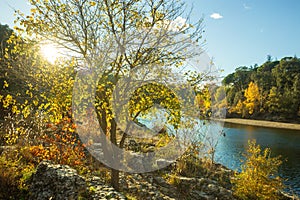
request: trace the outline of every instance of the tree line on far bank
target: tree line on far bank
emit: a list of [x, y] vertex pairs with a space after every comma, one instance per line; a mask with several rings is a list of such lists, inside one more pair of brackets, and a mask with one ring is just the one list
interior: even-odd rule
[[[222, 86], [217, 89], [215, 98], [219, 101], [219, 106], [223, 106], [227, 104], [227, 117], [237, 117], [255, 119], [261, 119], [274, 121], [293, 122], [300, 122], [300, 59], [295, 56], [293, 57], [285, 57], [280, 60], [273, 60], [269, 55], [267, 61], [260, 66], [248, 67], [245, 66], [236, 68], [234, 72], [226, 76], [222, 81]], [[219, 95], [218, 91], [226, 90], [226, 97], [223, 95]]]

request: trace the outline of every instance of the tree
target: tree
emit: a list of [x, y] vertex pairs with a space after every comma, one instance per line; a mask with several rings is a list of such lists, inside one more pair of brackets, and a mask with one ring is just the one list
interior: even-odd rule
[[211, 96], [210, 92], [211, 92], [208, 87], [209, 86], [205, 86], [202, 90], [198, 92], [196, 96], [195, 103], [199, 109], [202, 117], [204, 117], [204, 118], [210, 115], [209, 111], [210, 111], [212, 105]]
[[220, 108], [227, 108], [226, 93], [226, 87], [224, 86], [221, 86], [217, 87], [215, 92], [214, 95], [214, 100], [215, 100], [217, 105], [215, 106], [218, 106]]
[[268, 111], [271, 113], [276, 114], [280, 112], [280, 100], [281, 96], [278, 92], [276, 87], [272, 87], [268, 95], [267, 102]]
[[234, 82], [234, 73], [232, 73], [230, 74], [223, 78], [225, 79], [222, 80], [222, 84], [224, 85], [228, 85], [232, 84], [233, 86]]
[[[299, 83], [300, 65], [299, 58], [295, 57], [287, 57], [283, 58], [279, 61], [273, 61], [269, 55], [268, 60], [260, 66], [252, 68], [242, 67], [237, 68], [235, 72], [226, 76], [221, 83], [226, 87], [226, 98], [231, 112], [245, 113], [245, 115], [250, 114], [254, 118], [259, 116], [252, 115], [254, 114], [258, 114], [262, 117], [288, 121], [299, 121], [299, 100], [298, 102], [300, 92], [299, 88], [300, 82]], [[241, 102], [245, 104], [244, 107], [248, 108], [248, 113], [241, 111], [242, 106]], [[248, 86], [253, 81], [258, 88], [258, 94], [256, 86], [251, 88]]]
[[20, 103], [24, 103], [26, 101], [23, 94], [28, 88], [26, 84], [27, 79], [30, 73], [30, 69], [29, 65], [25, 66], [22, 64], [28, 64], [29, 59], [26, 59], [33, 56], [30, 54], [20, 53], [19, 48], [22, 44], [24, 48], [29, 48], [24, 43], [24, 42], [21, 38], [17, 37], [15, 32], [6, 25], [1, 25], [1, 41], [0, 74], [0, 88], [1, 86], [0, 95], [0, 100], [1, 114], [0, 119], [3, 120], [5, 116], [17, 110], [16, 102]]
[[244, 103], [246, 107], [247, 108], [250, 115], [252, 115], [255, 111], [259, 111], [258, 110], [260, 99], [260, 94], [258, 86], [254, 82], [250, 82], [248, 87], [245, 91], [245, 93], [244, 95], [246, 99], [245, 99]]
[[286, 57], [281, 59], [279, 63], [272, 71], [272, 75], [273, 75], [276, 82], [275, 88], [276, 87], [278, 92], [281, 96], [280, 102], [281, 102], [280, 109], [282, 113], [282, 115], [286, 118], [296, 118], [299, 106], [299, 84], [300, 62], [298, 58], [292, 57]]
[[243, 91], [247, 86], [250, 81], [250, 78], [253, 71], [254, 70], [245, 66], [242, 67], [240, 67], [236, 68], [234, 75], [235, 81], [234, 85], [239, 91]]
[[9, 26], [8, 25], [4, 25], [0, 24], [0, 56], [3, 60], [3, 57], [5, 53], [5, 48], [7, 48], [7, 41], [13, 32], [13, 30], [9, 28]]
[[[195, 52], [188, 48], [192, 45], [198, 45], [196, 41], [201, 38], [201, 20], [193, 25], [189, 24], [180, 16], [184, 14], [184, 4], [179, 1], [151, 0], [133, 0], [123, 1], [115, 0], [111, 1], [107, 0], [64, 0], [60, 1], [50, 0], [44, 0], [36, 1], [30, 0], [32, 7], [31, 14], [25, 18], [18, 17], [20, 23], [24, 28], [19, 28], [19, 32], [26, 31], [27, 35], [33, 35], [39, 39], [48, 40], [58, 44], [66, 50], [66, 53], [76, 58], [80, 69], [78, 72], [82, 73], [86, 73], [90, 70], [97, 73], [90, 77], [99, 80], [97, 83], [96, 102], [97, 114], [101, 128], [106, 135], [110, 137], [110, 141], [117, 146], [121, 144], [117, 142], [117, 126], [116, 117], [113, 112], [111, 100], [114, 96], [113, 92], [118, 84], [124, 84], [120, 80], [126, 78], [130, 80], [135, 77], [131, 75], [138, 71], [135, 75], [143, 76], [149, 78], [154, 75], [158, 74], [162, 77], [167, 77], [175, 66], [179, 67], [187, 59], [195, 56], [202, 52]], [[112, 169], [112, 184], [117, 190], [119, 187], [119, 173], [117, 169]], [[128, 82], [122, 88], [129, 87]], [[154, 66], [158, 66], [159, 70], [155, 70]]]

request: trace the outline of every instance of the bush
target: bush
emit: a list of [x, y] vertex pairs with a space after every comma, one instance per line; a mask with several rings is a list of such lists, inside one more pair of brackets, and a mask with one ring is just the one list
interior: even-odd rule
[[2, 153], [0, 157], [0, 199], [26, 199], [26, 197], [28, 193], [28, 186], [29, 182], [28, 182], [32, 174], [35, 170], [34, 165], [30, 163], [24, 163], [22, 158], [17, 151], [12, 151], [10, 152]]
[[191, 145], [187, 150], [176, 162], [175, 174], [188, 177], [199, 177], [201, 174], [202, 176], [205, 170], [206, 172], [206, 167], [202, 164], [204, 164], [200, 158], [199, 159], [199, 154], [198, 147], [195, 145]]
[[0, 125], [0, 145], [17, 145], [21, 146], [28, 145], [32, 145], [37, 144], [39, 136], [42, 134], [45, 129], [45, 118], [42, 113], [35, 113], [31, 112], [26, 118], [21, 114], [14, 114], [6, 116], [4, 121]]
[[278, 168], [282, 163], [280, 156], [276, 157], [271, 157], [271, 151], [268, 147], [262, 151], [260, 145], [256, 145], [256, 141], [248, 141], [248, 146], [247, 153], [243, 156], [245, 156], [245, 160], [243, 165], [241, 173], [237, 173], [232, 180], [234, 194], [238, 197], [242, 199], [279, 199], [279, 195], [282, 190], [284, 186], [281, 179], [278, 175]]
[[58, 164], [65, 164], [69, 165], [73, 167], [84, 166], [86, 157], [84, 145], [81, 142], [75, 132], [75, 124], [73, 124], [71, 118], [65, 117], [59, 122], [55, 124], [47, 124], [48, 128], [45, 132], [45, 134], [41, 135], [39, 139], [41, 143], [38, 145], [33, 145], [29, 147], [29, 151], [32, 155], [35, 163], [38, 163], [45, 159], [50, 160]]

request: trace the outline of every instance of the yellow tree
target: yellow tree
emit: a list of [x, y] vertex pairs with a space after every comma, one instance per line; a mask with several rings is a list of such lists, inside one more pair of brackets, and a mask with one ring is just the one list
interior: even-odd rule
[[[72, 100], [72, 93], [75, 74], [74, 68], [76, 63], [71, 59], [61, 59], [55, 63], [51, 63], [42, 56], [40, 51], [42, 47], [38, 42], [21, 36], [13, 33], [7, 42], [9, 47], [5, 49], [4, 59], [7, 69], [5, 87], [14, 86], [8, 95], [1, 98], [3, 108], [10, 108], [10, 117], [5, 124], [14, 123], [12, 128], [6, 126], [6, 128], [10, 128], [9, 131], [5, 131], [6, 135], [6, 143], [15, 144], [22, 140], [23, 145], [36, 145], [46, 143], [39, 140], [44, 136], [47, 124], [51, 124], [59, 126], [56, 131], [66, 128], [69, 135], [65, 137], [74, 137], [72, 122], [67, 120], [71, 106]], [[64, 145], [72, 150], [76, 142], [67, 140]], [[48, 136], [53, 135], [54, 131], [46, 135]], [[15, 87], [21, 85], [21, 88]], [[65, 125], [62, 128], [61, 124]], [[68, 129], [67, 127], [72, 127]]]
[[244, 95], [246, 99], [245, 100], [243, 103], [244, 103], [246, 108], [247, 108], [250, 115], [251, 115], [256, 111], [258, 110], [260, 98], [259, 88], [257, 84], [253, 82], [250, 82], [247, 89], [246, 88], [245, 93]]
[[211, 101], [211, 95], [208, 86], [205, 86], [204, 88], [200, 90], [196, 96], [195, 102], [200, 111], [202, 117], [206, 117], [206, 115], [209, 115], [209, 111], [211, 107], [212, 102]]
[[[81, 96], [78, 101], [89, 95], [96, 96], [96, 102], [92, 102], [97, 109], [97, 115], [102, 130], [109, 138], [113, 145], [119, 146], [117, 139], [117, 128], [116, 115], [113, 111], [112, 100], [115, 94], [120, 100], [123, 96], [114, 92], [120, 83], [125, 84], [120, 88], [125, 91], [133, 83], [132, 79], [145, 81], [156, 75], [161, 80], [171, 75], [172, 68], [181, 66], [184, 61], [201, 53], [201, 51], [194, 51], [190, 46], [194, 45], [199, 46], [198, 41], [202, 35], [201, 21], [191, 24], [184, 18], [184, 3], [176, 0], [169, 1], [165, 0], [128, 0], [123, 1], [115, 0], [63, 0], [59, 1], [53, 0], [30, 0], [32, 7], [30, 15], [24, 18], [19, 16], [19, 21], [23, 28], [18, 28], [19, 31], [25, 31], [28, 35], [51, 41], [59, 45], [68, 51], [70, 56], [74, 57], [79, 63], [78, 73], [87, 74], [94, 72], [90, 77], [92, 81], [88, 83], [83, 80], [77, 84], [91, 89], [92, 93], [96, 90], [96, 94], [89, 94], [85, 91], [86, 96]], [[119, 171], [112, 168], [112, 185], [117, 189], [119, 182]], [[124, 83], [119, 80], [124, 79], [129, 80]], [[93, 87], [96, 78], [97, 88]]]
[[5, 60], [8, 68], [7, 77], [8, 80], [7, 85], [12, 84], [16, 85], [17, 84], [22, 85], [22, 90], [14, 89], [11, 95], [14, 100], [10, 100], [14, 104], [12, 107], [12, 113], [22, 113], [25, 118], [32, 111], [42, 110], [48, 117], [52, 123], [59, 122], [63, 117], [69, 111], [71, 107], [73, 83], [74, 82], [75, 74], [74, 68], [76, 63], [71, 59], [62, 59], [54, 63], [51, 63], [41, 55], [42, 46], [38, 42], [13, 33], [7, 42], [10, 48], [6, 48], [5, 55]]

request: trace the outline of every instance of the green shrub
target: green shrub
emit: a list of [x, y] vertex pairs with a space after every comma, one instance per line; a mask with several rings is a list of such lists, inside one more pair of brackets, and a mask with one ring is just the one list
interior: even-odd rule
[[280, 156], [276, 157], [271, 157], [271, 151], [268, 147], [262, 151], [260, 145], [256, 145], [256, 141], [248, 141], [248, 146], [247, 153], [243, 156], [245, 156], [245, 160], [243, 164], [241, 173], [237, 173], [233, 179], [232, 179], [234, 194], [238, 197], [242, 199], [279, 199], [279, 195], [284, 186], [281, 179], [278, 175], [278, 168], [282, 163]]

